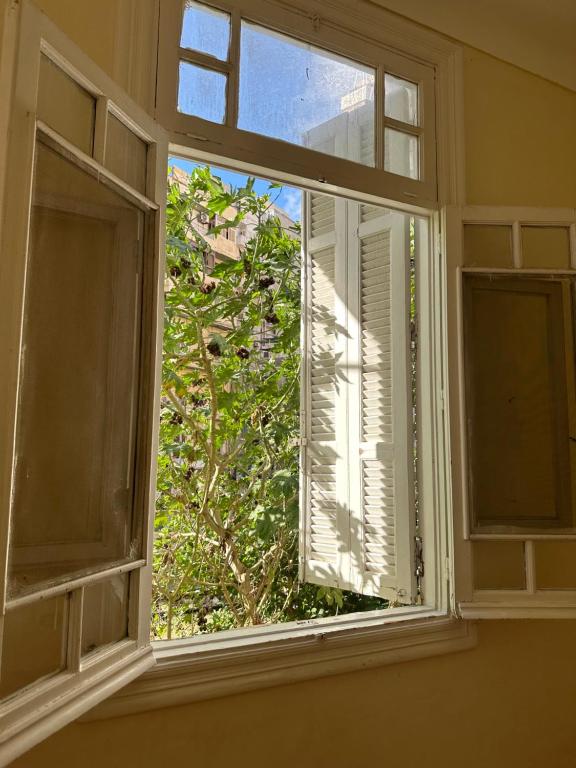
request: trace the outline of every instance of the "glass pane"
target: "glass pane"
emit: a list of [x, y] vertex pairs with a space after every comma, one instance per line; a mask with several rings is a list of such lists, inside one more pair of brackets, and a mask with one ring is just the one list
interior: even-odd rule
[[64, 580], [74, 574], [107, 566], [118, 560], [138, 556], [138, 547], [132, 539], [133, 476], [135, 444], [142, 264], [140, 232], [143, 214], [125, 199], [40, 142], [37, 147], [25, 307], [22, 367], [16, 452], [18, 457], [13, 495], [10, 583], [12, 593], [47, 580]]
[[385, 115], [396, 120], [413, 125], [418, 125], [418, 86], [415, 84], [388, 74], [385, 74]]
[[512, 230], [511, 226], [465, 224], [464, 229], [464, 265], [469, 266], [474, 266], [496, 268], [513, 268], [512, 237]]
[[43, 600], [8, 611], [4, 618], [4, 628], [2, 644], [2, 660], [0, 676], [0, 698], [3, 698], [46, 676], [55, 674], [65, 668], [67, 633], [67, 596], [60, 596]]
[[524, 551], [524, 541], [475, 541], [473, 545], [474, 583], [475, 589], [494, 589], [499, 590], [506, 589], [521, 590], [526, 588], [526, 577]]
[[179, 75], [178, 110], [182, 113], [199, 117], [217, 123], [224, 123], [226, 111], [226, 75], [185, 62], [180, 62]]
[[225, 61], [228, 57], [230, 33], [230, 18], [228, 14], [191, 0], [186, 0], [184, 12], [181, 41], [181, 47], [201, 52]]
[[95, 118], [95, 107], [96, 103], [94, 97], [67, 75], [47, 57], [42, 54], [41, 59], [37, 110], [38, 118], [60, 134], [88, 155], [92, 155]]
[[129, 574], [123, 574], [114, 577], [110, 580], [94, 584], [84, 589], [82, 628], [82, 653], [87, 654], [99, 647], [124, 639], [128, 633]]
[[375, 73], [373, 69], [307, 44], [247, 23], [243, 23], [241, 37], [240, 87], [238, 128], [244, 129], [368, 165], [374, 165], [374, 91]]
[[570, 246], [569, 229], [565, 227], [547, 227], [525, 226], [522, 230], [522, 265], [527, 268], [558, 269], [570, 269]]
[[134, 134], [131, 130], [113, 115], [109, 113], [107, 131], [105, 164], [107, 168], [134, 188], [144, 194], [146, 189], [147, 153], [148, 147], [147, 143]]
[[389, 128], [385, 128], [385, 155], [384, 168], [389, 172], [414, 179], [419, 178], [418, 142], [418, 137]]

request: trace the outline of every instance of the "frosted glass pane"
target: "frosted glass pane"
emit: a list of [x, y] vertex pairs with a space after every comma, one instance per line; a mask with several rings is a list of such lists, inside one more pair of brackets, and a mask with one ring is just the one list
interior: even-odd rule
[[127, 635], [128, 630], [129, 582], [130, 574], [121, 574], [109, 580], [91, 585], [84, 590], [82, 630], [82, 653], [86, 654], [100, 647], [124, 639]]
[[39, 119], [87, 154], [92, 156], [95, 118], [95, 101], [94, 97], [67, 75], [47, 57], [42, 54], [41, 59], [37, 111]]
[[227, 60], [228, 52], [230, 36], [230, 15], [220, 11], [206, 6], [193, 0], [187, 0], [185, 4], [181, 40], [181, 47], [202, 52], [222, 60]]
[[373, 69], [299, 41], [245, 22], [242, 24], [241, 41], [239, 115], [238, 124], [239, 128], [368, 165], [374, 165], [374, 93], [375, 73]]
[[496, 268], [513, 268], [512, 239], [512, 226], [499, 225], [466, 224], [464, 228], [464, 265], [469, 266], [474, 266]]
[[389, 128], [385, 128], [385, 161], [384, 166], [387, 171], [403, 176], [414, 179], [419, 179], [418, 142], [418, 137]]
[[418, 121], [418, 86], [415, 84], [388, 74], [385, 74], [385, 115], [396, 120], [413, 125], [417, 125]]
[[223, 123], [225, 118], [226, 110], [226, 76], [217, 72], [185, 62], [180, 62], [180, 68], [178, 100], [178, 110], [182, 113], [199, 117], [212, 122]]
[[142, 255], [140, 236], [143, 214], [125, 199], [40, 142], [37, 147], [24, 322], [24, 333], [16, 452], [18, 460], [15, 473], [10, 560], [10, 592], [28, 590], [47, 581], [62, 581], [74, 574], [105, 567], [118, 560], [138, 557], [138, 546], [132, 530], [141, 305]]
[[7, 612], [4, 619], [4, 630], [2, 642], [2, 659], [0, 677], [0, 698], [3, 698], [44, 677], [60, 672], [65, 667], [67, 630], [67, 596], [59, 596], [23, 606]]
[[109, 113], [106, 143], [105, 166], [120, 178], [142, 193], [146, 193], [147, 155], [148, 145], [112, 114]]
[[569, 229], [565, 227], [545, 227], [523, 226], [522, 231], [522, 265], [527, 268], [556, 269], [570, 269], [570, 248]]

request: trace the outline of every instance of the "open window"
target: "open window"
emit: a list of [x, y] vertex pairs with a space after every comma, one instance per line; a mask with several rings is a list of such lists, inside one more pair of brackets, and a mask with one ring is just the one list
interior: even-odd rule
[[150, 514], [154, 501], [154, 421], [157, 371], [156, 354], [161, 281], [159, 204], [162, 197], [164, 139], [156, 124], [133, 104], [31, 5], [23, 2], [18, 18], [20, 39], [15, 65], [2, 226], [2, 268], [0, 304], [3, 366], [0, 419], [2, 465], [0, 475], [2, 557], [0, 698], [0, 760], [3, 764], [139, 674], [153, 662], [148, 636], [149, 599], [145, 576], [150, 552]]

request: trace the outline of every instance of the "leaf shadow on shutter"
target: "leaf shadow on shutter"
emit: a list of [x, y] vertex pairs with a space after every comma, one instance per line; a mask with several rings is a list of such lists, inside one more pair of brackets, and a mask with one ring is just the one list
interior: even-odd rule
[[414, 599], [413, 556], [414, 522], [411, 437], [409, 385], [409, 306], [408, 217], [379, 207], [308, 192], [305, 211], [305, 294], [303, 384], [303, 469], [301, 580], [386, 598], [396, 603]]

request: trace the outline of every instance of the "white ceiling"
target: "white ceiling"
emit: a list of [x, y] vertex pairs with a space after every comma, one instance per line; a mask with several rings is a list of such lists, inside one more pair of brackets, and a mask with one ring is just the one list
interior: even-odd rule
[[373, 2], [516, 65], [559, 83], [576, 91], [576, 0], [371, 0]]

